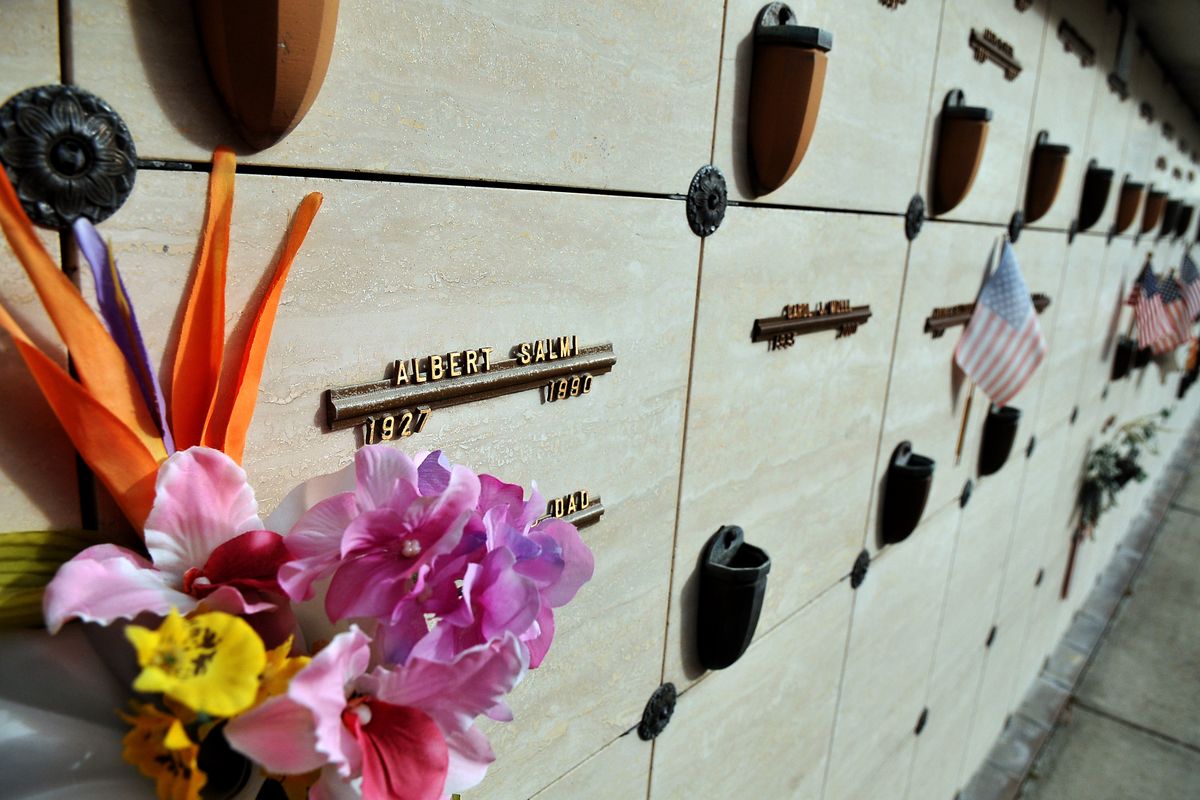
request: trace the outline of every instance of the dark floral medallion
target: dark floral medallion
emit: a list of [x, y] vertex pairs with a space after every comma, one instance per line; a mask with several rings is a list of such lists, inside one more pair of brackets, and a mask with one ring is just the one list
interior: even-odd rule
[[687, 197], [686, 212], [689, 225], [694, 233], [701, 237], [706, 237], [716, 231], [724, 219], [727, 201], [727, 189], [724, 177], [718, 168], [710, 164], [700, 168], [692, 179]]
[[131, 134], [119, 116], [105, 101], [73, 85], [50, 85], [30, 88], [10, 98], [0, 109], [0, 159], [29, 217], [40, 226], [64, 230], [79, 216], [97, 223], [107, 218], [123, 204], [131, 192], [136, 174], [136, 153]]

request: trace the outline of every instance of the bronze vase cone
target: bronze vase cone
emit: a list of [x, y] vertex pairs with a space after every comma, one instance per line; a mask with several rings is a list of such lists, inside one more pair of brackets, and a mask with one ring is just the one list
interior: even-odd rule
[[297, 126], [310, 108], [321, 87], [329, 65], [336, 28], [339, 0], [197, 0], [195, 6], [202, 45], [211, 75], [220, 96], [240, 135], [257, 151], [272, 146]]
[[1180, 209], [1181, 201], [1174, 199], [1168, 197], [1163, 210], [1161, 225], [1158, 236], [1160, 238], [1173, 232], [1176, 224]]
[[1113, 170], [1100, 168], [1093, 159], [1089, 164], [1084, 180], [1081, 198], [1076, 230], [1081, 232], [1091, 229], [1099, 220], [1107, 204], [1107, 198], [1110, 190], [1113, 177]]
[[1141, 203], [1145, 188], [1143, 184], [1125, 181], [1122, 186], [1119, 197], [1117, 210], [1113, 230], [1114, 234], [1121, 234], [1130, 227], [1136, 217], [1136, 213]]
[[776, 190], [788, 180], [801, 163], [814, 133], [823, 93], [828, 53], [832, 46], [832, 34], [821, 29], [797, 25], [791, 8], [777, 1], [764, 7], [756, 19], [747, 127], [748, 157], [754, 188], [759, 196]]
[[1194, 210], [1194, 206], [1187, 204], [1181, 204], [1179, 213], [1174, 232], [1175, 238], [1183, 237], [1189, 229], [1193, 220]]
[[1025, 224], [1031, 223], [1043, 217], [1051, 208], [1061, 187], [1070, 150], [1069, 146], [1048, 143], [1048, 133], [1042, 130], [1038, 136], [1032, 156], [1025, 203]]
[[1142, 222], [1140, 233], [1147, 233], [1158, 225], [1163, 215], [1167, 197], [1165, 192], [1158, 192], [1151, 190], [1148, 195], [1144, 206]]
[[982, 161], [992, 112], [989, 108], [965, 106], [963, 91], [955, 89], [947, 95], [941, 115], [935, 171], [932, 213], [936, 215], [947, 213], [960, 204], [969, 192]]

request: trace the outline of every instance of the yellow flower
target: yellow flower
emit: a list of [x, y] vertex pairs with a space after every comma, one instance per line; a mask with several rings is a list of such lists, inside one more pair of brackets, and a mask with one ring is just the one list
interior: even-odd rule
[[293, 637], [289, 637], [287, 641], [266, 653], [266, 663], [262, 673], [260, 685], [255, 703], [256, 705], [269, 697], [281, 694], [285, 692], [292, 677], [312, 661], [308, 656], [289, 657], [293, 642]]
[[196, 800], [206, 783], [206, 776], [197, 766], [199, 746], [192, 742], [179, 719], [150, 705], [134, 703], [135, 714], [121, 716], [134, 727], [123, 739], [123, 756], [126, 761], [136, 766], [144, 776], [155, 779], [157, 796], [162, 800]]
[[261, 639], [245, 621], [235, 616], [220, 612], [205, 613], [185, 620], [174, 608], [156, 631], [133, 625], [126, 627], [126, 636], [135, 647], [142, 670], [132, 686], [136, 691], [161, 693], [197, 712], [220, 717], [230, 717], [250, 707], [256, 700], [260, 676], [266, 664], [266, 651]]

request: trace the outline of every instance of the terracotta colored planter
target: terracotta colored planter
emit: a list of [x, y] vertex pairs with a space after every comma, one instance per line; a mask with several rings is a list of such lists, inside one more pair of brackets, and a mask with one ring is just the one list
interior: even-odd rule
[[1069, 146], [1048, 143], [1048, 132], [1040, 131], [1032, 155], [1025, 204], [1025, 224], [1031, 223], [1043, 217], [1051, 208], [1061, 187], [1070, 150]]
[[911, 443], [905, 440], [894, 451], [887, 472], [882, 509], [881, 529], [882, 541], [886, 544], [894, 544], [904, 541], [917, 527], [930, 493], [935, 465], [934, 460], [912, 452]]
[[1140, 233], [1147, 233], [1155, 228], [1162, 218], [1167, 198], [1166, 193], [1151, 190], [1147, 196], [1143, 211]]
[[1121, 188], [1113, 230], [1113, 234], [1120, 234], [1127, 230], [1133, 222], [1145, 191], [1144, 184], [1130, 182], [1126, 179]]
[[987, 108], [966, 106], [963, 91], [956, 89], [948, 93], [941, 113], [935, 166], [932, 211], [934, 215], [945, 214], [961, 203], [969, 193], [983, 158], [992, 111]]
[[815, 129], [823, 93], [828, 53], [832, 46], [832, 33], [820, 29], [796, 25], [794, 13], [785, 4], [776, 2], [766, 6], [759, 12], [754, 31], [754, 45], [747, 126], [748, 156], [753, 184], [758, 195], [768, 194], [782, 186], [796, 170], [804, 157]]
[[1085, 175], [1076, 230], [1081, 232], [1089, 230], [1098, 222], [1104, 211], [1111, 186], [1113, 177], [1113, 170], [1099, 167], [1094, 159], [1089, 164], [1088, 169]]
[[222, 100], [240, 135], [255, 149], [262, 150], [278, 142], [299, 124], [318, 95], [329, 65], [336, 28], [339, 0], [197, 0], [195, 6], [202, 45], [212, 78]]

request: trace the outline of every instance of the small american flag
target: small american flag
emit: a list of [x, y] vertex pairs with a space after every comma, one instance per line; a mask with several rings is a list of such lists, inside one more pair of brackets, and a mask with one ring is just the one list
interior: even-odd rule
[[1185, 255], [1181, 269], [1181, 282], [1189, 319], [1195, 319], [1200, 312], [1200, 270], [1189, 255]]
[[1158, 281], [1148, 262], [1144, 267], [1133, 287], [1129, 301], [1134, 307], [1137, 332], [1138, 348], [1152, 347], [1171, 334], [1171, 325], [1166, 315], [1158, 285]]
[[955, 350], [955, 361], [967, 376], [972, 379], [997, 406], [1004, 406], [1022, 389], [1043, 359], [1047, 349], [1029, 291], [1010, 245], [1005, 240], [998, 266], [982, 289], [967, 327]]
[[1191, 318], [1189, 317], [1182, 289], [1173, 276], [1169, 276], [1161, 282], [1161, 294], [1164, 313], [1169, 323], [1169, 332], [1153, 346], [1154, 353], [1163, 353], [1173, 349], [1189, 341], [1191, 337]]

